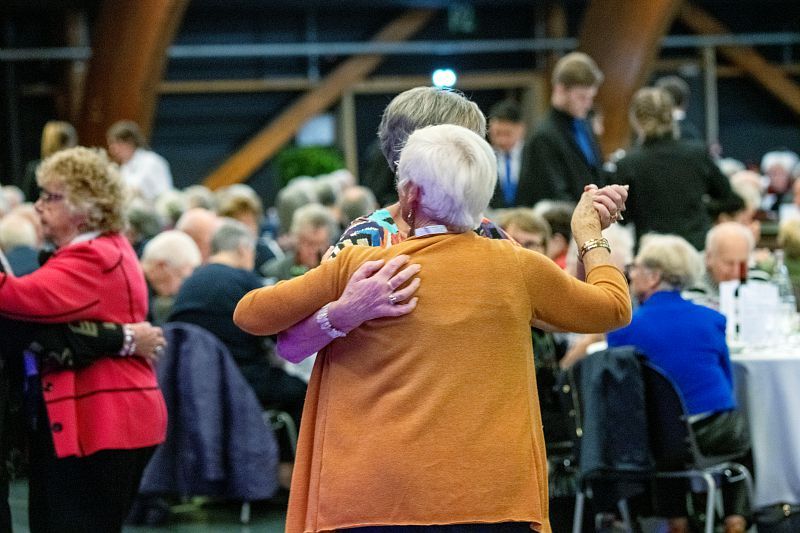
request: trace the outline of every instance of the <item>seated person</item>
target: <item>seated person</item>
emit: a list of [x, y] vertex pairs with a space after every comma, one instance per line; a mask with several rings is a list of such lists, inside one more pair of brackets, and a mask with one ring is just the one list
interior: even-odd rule
[[319, 265], [324, 254], [338, 236], [339, 228], [338, 223], [328, 208], [316, 203], [311, 203], [298, 208], [293, 214], [290, 232], [294, 245], [294, 250], [282, 258], [270, 261], [260, 270], [266, 278], [279, 281], [293, 278]]
[[[691, 285], [701, 268], [697, 251], [684, 239], [678, 236], [651, 234], [644, 239], [630, 271], [631, 291], [641, 304], [634, 314], [630, 325], [607, 334], [609, 347], [632, 345], [668, 375], [676, 384], [684, 400], [700, 451], [706, 455], [748, 454], [749, 442], [744, 419], [736, 409], [731, 365], [725, 335], [725, 318], [720, 313], [684, 299], [679, 291]], [[725, 533], [745, 532], [749, 510], [745, 483], [741, 481], [723, 486]], [[688, 521], [682, 517], [684, 497], [672, 490], [671, 497], [661, 501], [668, 516], [672, 517], [670, 528], [672, 532], [688, 531]]]
[[11, 213], [0, 219], [0, 246], [5, 254], [14, 275], [20, 277], [28, 274], [34, 271], [39, 267], [38, 256], [36, 228], [32, 222], [23, 215]]
[[753, 234], [747, 227], [737, 222], [723, 222], [712, 227], [706, 235], [704, 256], [705, 262], [705, 271], [695, 283], [687, 287], [685, 297], [696, 303], [715, 309], [719, 309], [719, 284], [726, 281], [739, 280], [742, 273], [743, 265], [749, 265], [755, 246]]
[[148, 318], [152, 322], [160, 325], [166, 321], [174, 304], [175, 297], [183, 282], [201, 263], [201, 252], [193, 239], [182, 231], [174, 230], [169, 230], [159, 234], [148, 242], [145, 246], [142, 255], [141, 262], [150, 295]]
[[789, 150], [777, 150], [766, 153], [762, 158], [761, 165], [761, 172], [768, 180], [767, 190], [763, 200], [762, 206], [765, 210], [775, 212], [776, 217], [782, 203], [791, 203], [794, 178], [792, 174], [800, 159], [797, 154]]
[[245, 184], [235, 184], [224, 189], [217, 194], [218, 203], [217, 214], [221, 217], [231, 218], [240, 221], [252, 231], [253, 235], [257, 237], [256, 246], [255, 272], [258, 272], [260, 267], [277, 256], [275, 252], [261, 236], [261, 226], [264, 216], [263, 205], [259, 196], [251, 187]]
[[[239, 300], [248, 292], [262, 286], [261, 280], [253, 271], [255, 256], [255, 238], [251, 230], [242, 223], [228, 218], [213, 236], [211, 243], [211, 255], [207, 264], [199, 267], [185, 280], [175, 298], [169, 321], [195, 324], [211, 332], [227, 346], [243, 375], [264, 407], [286, 411], [299, 427], [307, 385], [301, 380], [288, 374], [279, 366], [272, 365], [270, 359], [273, 353], [273, 345], [269, 339], [248, 334], [233, 323], [233, 312]], [[282, 446], [282, 461], [291, 461], [291, 452]]]
[[552, 233], [546, 252], [547, 255], [563, 269], [566, 269], [567, 256], [572, 236], [570, 225], [571, 216], [575, 205], [561, 201], [556, 202], [546, 201], [542, 201], [535, 206], [534, 210], [544, 218], [550, 226]]
[[[564, 345], [556, 340], [551, 332], [533, 326], [531, 330], [537, 386], [540, 402], [546, 444], [550, 456], [553, 449], [552, 444], [560, 445], [573, 439], [574, 422], [565, 411], [564, 404], [557, 388], [557, 381], [559, 377], [559, 361], [564, 354]], [[550, 237], [550, 227], [546, 220], [535, 214], [531, 208], [513, 208], [499, 213], [497, 221], [501, 228], [522, 247], [545, 255]]]

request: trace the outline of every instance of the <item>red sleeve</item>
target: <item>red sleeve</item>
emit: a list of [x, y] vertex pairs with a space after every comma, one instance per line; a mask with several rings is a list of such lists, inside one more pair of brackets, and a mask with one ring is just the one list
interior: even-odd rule
[[102, 262], [92, 247], [74, 246], [54, 255], [45, 265], [29, 275], [18, 278], [0, 273], [0, 313], [8, 317], [37, 322], [51, 323], [64, 322], [79, 319], [92, 319], [100, 300], [99, 296], [103, 279]]

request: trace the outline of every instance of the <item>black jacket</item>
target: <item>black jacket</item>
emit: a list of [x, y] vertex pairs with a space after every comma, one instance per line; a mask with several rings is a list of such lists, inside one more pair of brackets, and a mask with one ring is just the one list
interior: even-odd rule
[[704, 248], [705, 235], [713, 223], [713, 219], [719, 212], [735, 212], [745, 207], [742, 199], [732, 191], [728, 178], [720, 172], [702, 144], [668, 138], [663, 138], [649, 141], [634, 149], [617, 163], [616, 182], [630, 185], [626, 207], [625, 218], [635, 224], [637, 241], [643, 235], [649, 232], [676, 234], [683, 237], [699, 250]]
[[517, 197], [517, 205], [532, 205], [543, 199], [572, 201], [577, 202], [582, 194], [585, 185], [592, 183], [602, 186], [606, 184], [606, 177], [601, 167], [603, 158], [596, 140], [590, 131], [589, 136], [595, 156], [596, 165], [592, 165], [587, 161], [575, 139], [573, 128], [573, 116], [552, 107], [547, 117], [534, 132], [524, 147]]

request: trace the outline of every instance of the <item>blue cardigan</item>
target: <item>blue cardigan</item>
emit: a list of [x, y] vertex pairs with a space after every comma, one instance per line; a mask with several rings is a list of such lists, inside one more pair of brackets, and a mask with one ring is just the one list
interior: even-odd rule
[[733, 392], [732, 370], [725, 335], [725, 317], [717, 311], [693, 303], [681, 297], [679, 291], [662, 291], [654, 294], [634, 312], [631, 324], [608, 334], [608, 347], [633, 345], [670, 376], [681, 392], [690, 415], [730, 410], [736, 407]]

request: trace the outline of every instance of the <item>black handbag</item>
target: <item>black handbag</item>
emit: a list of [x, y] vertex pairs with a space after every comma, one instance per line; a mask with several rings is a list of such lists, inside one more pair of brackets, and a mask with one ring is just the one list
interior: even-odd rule
[[754, 517], [759, 533], [795, 533], [800, 532], [800, 505], [782, 504], [777, 504], [771, 506], [759, 509], [754, 513]]

